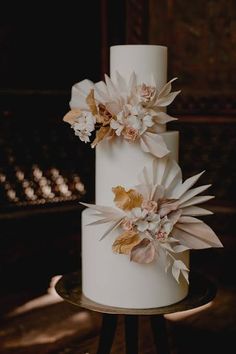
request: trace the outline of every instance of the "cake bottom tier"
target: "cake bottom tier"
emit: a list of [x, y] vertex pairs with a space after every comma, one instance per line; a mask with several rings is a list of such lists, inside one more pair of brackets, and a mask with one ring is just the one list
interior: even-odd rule
[[[104, 305], [125, 308], [131, 308], [138, 309], [153, 308], [165, 306], [178, 302], [187, 296], [188, 292], [188, 284], [181, 275], [179, 284], [175, 281], [170, 270], [166, 273], [162, 266], [159, 264], [158, 260], [149, 264], [140, 264], [130, 261], [127, 255], [112, 253], [112, 244], [119, 233], [118, 229], [114, 231], [101, 241], [99, 240], [108, 226], [107, 224], [93, 226], [88, 224], [95, 220], [94, 213], [91, 209], [85, 209], [82, 214], [82, 290], [84, 295], [91, 300]], [[179, 258], [188, 266], [189, 262], [189, 250], [179, 254]]]

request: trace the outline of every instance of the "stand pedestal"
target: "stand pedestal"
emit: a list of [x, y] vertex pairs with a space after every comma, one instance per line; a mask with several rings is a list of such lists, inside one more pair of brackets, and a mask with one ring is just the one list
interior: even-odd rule
[[57, 283], [55, 287], [58, 294], [66, 301], [76, 306], [94, 311], [103, 313], [103, 320], [97, 354], [110, 354], [117, 324], [118, 315], [125, 315], [125, 342], [126, 354], [138, 354], [138, 315], [149, 315], [154, 339], [158, 354], [170, 354], [168, 346], [168, 339], [164, 314], [184, 311], [198, 307], [212, 301], [216, 294], [216, 287], [206, 278], [198, 274], [190, 273], [190, 286], [188, 296], [183, 300], [175, 304], [164, 307], [145, 309], [130, 309], [107, 306], [99, 304], [90, 300], [83, 295], [81, 285], [81, 276], [79, 272], [63, 275]]

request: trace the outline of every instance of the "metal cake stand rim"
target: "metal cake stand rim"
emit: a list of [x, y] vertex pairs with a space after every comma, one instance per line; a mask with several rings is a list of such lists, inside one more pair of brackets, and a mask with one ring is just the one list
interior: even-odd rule
[[206, 304], [213, 300], [216, 295], [217, 289], [215, 285], [211, 280], [199, 273], [191, 271], [190, 274], [190, 286], [188, 295], [182, 300], [176, 303], [166, 306], [154, 308], [137, 309], [129, 308], [122, 308], [109, 306], [95, 302], [89, 299], [83, 294], [81, 284], [81, 271], [65, 274], [56, 282], [55, 289], [59, 296], [69, 303], [79, 307], [97, 312], [109, 314], [139, 315], [161, 315], [190, 310]]

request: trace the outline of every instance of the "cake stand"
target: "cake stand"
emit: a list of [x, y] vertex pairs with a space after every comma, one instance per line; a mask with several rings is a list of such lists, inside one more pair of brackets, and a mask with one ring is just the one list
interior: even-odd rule
[[201, 274], [190, 272], [190, 284], [188, 296], [183, 300], [175, 304], [163, 307], [147, 309], [133, 309], [113, 307], [99, 304], [90, 300], [83, 295], [81, 284], [81, 272], [73, 272], [75, 273], [66, 274], [62, 276], [55, 286], [57, 293], [66, 301], [78, 307], [102, 313], [103, 317], [101, 332], [97, 352], [97, 354], [110, 354], [117, 324], [118, 315], [125, 315], [125, 342], [126, 354], [138, 354], [138, 315], [149, 315], [155, 344], [159, 354], [169, 354], [168, 339], [164, 315], [177, 312], [189, 310], [203, 305], [213, 300], [216, 294], [216, 287], [211, 281]]

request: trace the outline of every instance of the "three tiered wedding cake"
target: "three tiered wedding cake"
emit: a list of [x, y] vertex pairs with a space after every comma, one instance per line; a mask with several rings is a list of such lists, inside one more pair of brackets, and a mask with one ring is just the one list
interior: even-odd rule
[[177, 131], [166, 131], [166, 123], [176, 119], [166, 114], [166, 108], [175, 98], [180, 91], [171, 92], [173, 79], [167, 83], [167, 48], [162, 46], [148, 45], [122, 45], [110, 47], [110, 77], [105, 76], [105, 82], [93, 83], [86, 79], [72, 87], [71, 110], [64, 118], [71, 126], [82, 141], [89, 142], [94, 130], [97, 134], [91, 146], [96, 148], [96, 205], [84, 204], [88, 207], [82, 214], [82, 286], [84, 295], [93, 301], [110, 306], [129, 308], [150, 308], [164, 306], [178, 302], [188, 294], [189, 249], [197, 249], [223, 246], [210, 227], [195, 217], [212, 213], [197, 205], [212, 198], [212, 196], [199, 196], [209, 185], [191, 188], [202, 173], [183, 181], [181, 170], [178, 164], [179, 135]]

